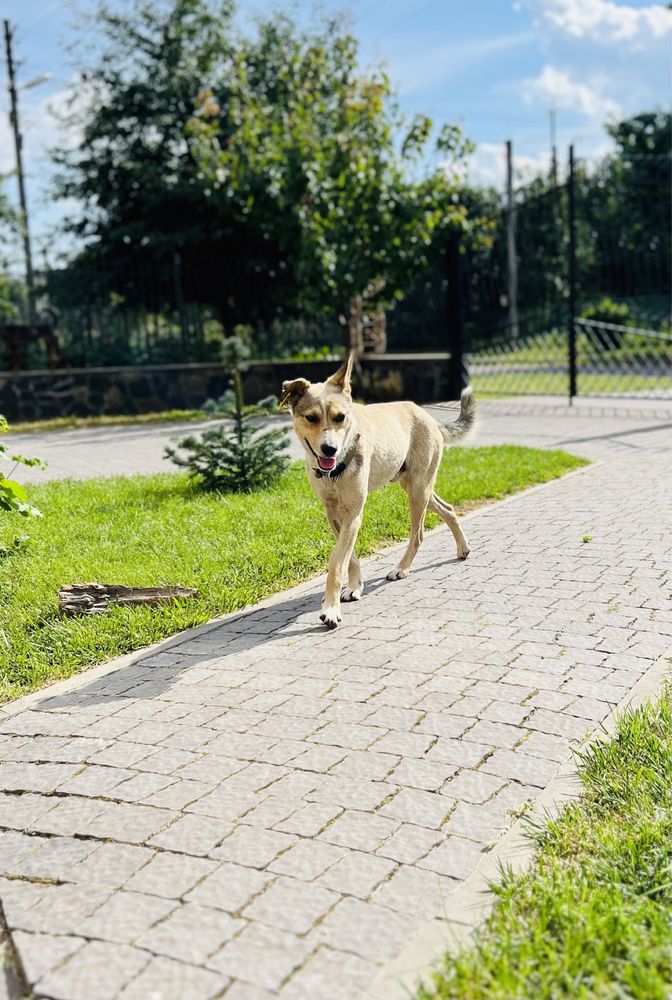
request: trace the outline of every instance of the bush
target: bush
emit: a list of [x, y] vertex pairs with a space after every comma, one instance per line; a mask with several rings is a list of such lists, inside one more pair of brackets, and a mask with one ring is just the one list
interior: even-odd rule
[[208, 400], [203, 407], [204, 412], [224, 417], [228, 423], [182, 439], [176, 445], [187, 453], [183, 457], [173, 447], [166, 448], [165, 456], [200, 479], [204, 488], [230, 492], [251, 492], [270, 486], [285, 471], [289, 460], [285, 453], [290, 438], [284, 428], [265, 430], [259, 428], [259, 418], [268, 415], [277, 409], [277, 398], [270, 396], [253, 406], [245, 406], [242, 387], [241, 370], [250, 353], [243, 337], [232, 337], [226, 342], [225, 359], [231, 364], [233, 385], [218, 401]]
[[[630, 311], [628, 305], [624, 303], [618, 303], [605, 295], [598, 303], [589, 305], [581, 311], [581, 318], [606, 323], [627, 327], [630, 323]], [[615, 330], [597, 328], [590, 328], [590, 338], [603, 350], [613, 350], [621, 346], [624, 332]]]
[[[41, 516], [41, 512], [27, 502], [27, 495], [24, 487], [11, 477], [15, 468], [19, 464], [32, 467], [44, 467], [44, 463], [39, 459], [26, 457], [15, 453], [8, 456], [9, 447], [0, 441], [0, 512], [17, 514], [24, 517], [30, 517]], [[0, 556], [6, 555], [13, 550], [22, 547], [28, 539], [28, 535], [22, 535], [17, 537], [9, 548], [5, 547], [0, 548]], [[6, 433], [9, 429], [6, 419], [0, 413], [0, 434]], [[8, 461], [12, 462], [13, 466], [6, 476], [2, 470], [2, 465]]]

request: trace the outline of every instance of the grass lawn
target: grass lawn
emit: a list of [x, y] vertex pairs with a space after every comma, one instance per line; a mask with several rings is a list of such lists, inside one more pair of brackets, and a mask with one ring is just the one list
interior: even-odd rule
[[422, 1000], [554, 1000], [561, 997], [570, 1000], [669, 1000], [672, 967], [672, 698], [669, 690], [655, 703], [622, 715], [615, 738], [591, 746], [581, 760], [583, 798], [536, 834], [538, 855], [529, 873], [504, 878], [493, 913], [477, 937], [475, 946], [447, 960], [443, 971], [436, 976], [436, 992], [421, 992]]
[[57, 417], [49, 419], [11, 423], [11, 432], [17, 433], [53, 431], [105, 426], [136, 425], [170, 422], [204, 421], [212, 418], [200, 410], [188, 410], [174, 409], [168, 411], [128, 415], [73, 416]]
[[[515, 371], [507, 372], [502, 365], [499, 371], [489, 374], [472, 374], [470, 381], [476, 393], [482, 396], [494, 395], [498, 396], [541, 395], [545, 394], [567, 396], [569, 391], [568, 376], [566, 372], [527, 372]], [[672, 390], [672, 378], [661, 375], [628, 375], [584, 373], [579, 370], [577, 380], [578, 395], [600, 395], [656, 392], [669, 394]]]
[[[25, 550], [0, 559], [0, 698], [12, 697], [115, 655], [134, 650], [226, 612], [234, 611], [324, 570], [334, 542], [322, 509], [307, 483], [303, 463], [295, 463], [271, 491], [245, 495], [203, 494], [182, 474], [56, 482], [30, 489], [30, 500], [44, 512], [44, 519], [16, 524], [16, 518], [4, 518], [0, 531], [0, 548], [27, 527], [33, 537]], [[454, 448], [445, 456], [438, 479], [438, 492], [463, 511], [488, 500], [495, 500], [531, 485], [554, 478], [586, 462], [562, 452], [541, 451], [512, 445], [469, 449]], [[199, 588], [201, 598], [156, 608], [113, 608], [99, 617], [64, 619], [56, 612], [59, 584], [91, 581], [132, 585], [180, 584]], [[395, 484], [370, 496], [357, 548], [361, 555], [408, 536], [407, 499]], [[454, 554], [454, 541], [446, 527], [446, 552]], [[431, 514], [427, 523], [434, 526], [439, 520]]]

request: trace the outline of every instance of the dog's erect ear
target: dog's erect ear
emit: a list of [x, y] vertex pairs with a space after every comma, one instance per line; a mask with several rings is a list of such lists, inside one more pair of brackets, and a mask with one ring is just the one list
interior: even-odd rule
[[310, 386], [310, 382], [304, 378], [284, 381], [282, 385], [282, 396], [279, 405], [280, 408], [286, 407], [293, 409], [298, 401]]
[[352, 352], [348, 359], [337, 372], [326, 380], [327, 384], [334, 386], [342, 391], [347, 398], [351, 398], [351, 377], [355, 356]]

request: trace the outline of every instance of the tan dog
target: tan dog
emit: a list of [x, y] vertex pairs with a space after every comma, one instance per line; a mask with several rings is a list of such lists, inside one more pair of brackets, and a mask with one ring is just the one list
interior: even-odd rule
[[[360, 565], [354, 551], [367, 494], [391, 482], [398, 482], [408, 495], [411, 520], [410, 542], [397, 567], [387, 575], [392, 580], [406, 577], [423, 538], [424, 517], [428, 509], [438, 514], [450, 528], [456, 541], [458, 558], [465, 559], [469, 553], [469, 547], [453, 509], [434, 492], [434, 484], [444, 447], [463, 437], [474, 423], [475, 405], [470, 387], [462, 392], [459, 419], [443, 427], [412, 401], [365, 405], [353, 404], [351, 394], [351, 376], [353, 361], [352, 357], [324, 383], [312, 384], [303, 378], [283, 382], [283, 401], [291, 409], [294, 429], [306, 452], [306, 468], [310, 485], [325, 507], [328, 519], [337, 540], [329, 562], [321, 619], [328, 628], [335, 628], [341, 619], [340, 602], [360, 599], [363, 589]], [[342, 585], [347, 568], [348, 585]]]

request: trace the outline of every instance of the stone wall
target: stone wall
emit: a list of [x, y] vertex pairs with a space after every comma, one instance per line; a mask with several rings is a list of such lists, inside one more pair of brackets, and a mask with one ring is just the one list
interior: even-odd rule
[[[133, 367], [70, 369], [13, 373], [0, 371], [0, 411], [11, 421], [46, 419], [59, 416], [115, 415], [159, 412], [171, 409], [196, 409], [207, 399], [219, 396], [227, 387], [229, 379], [226, 369], [219, 364], [188, 364]], [[425, 354], [421, 355], [369, 355], [363, 358], [355, 383], [355, 395], [367, 401], [410, 399], [423, 403], [436, 402], [448, 399], [449, 354]], [[251, 363], [244, 377], [246, 398], [251, 402], [271, 394], [279, 395], [283, 380], [303, 376], [314, 382], [323, 380], [339, 366], [334, 361], [294, 362], [278, 360]]]

